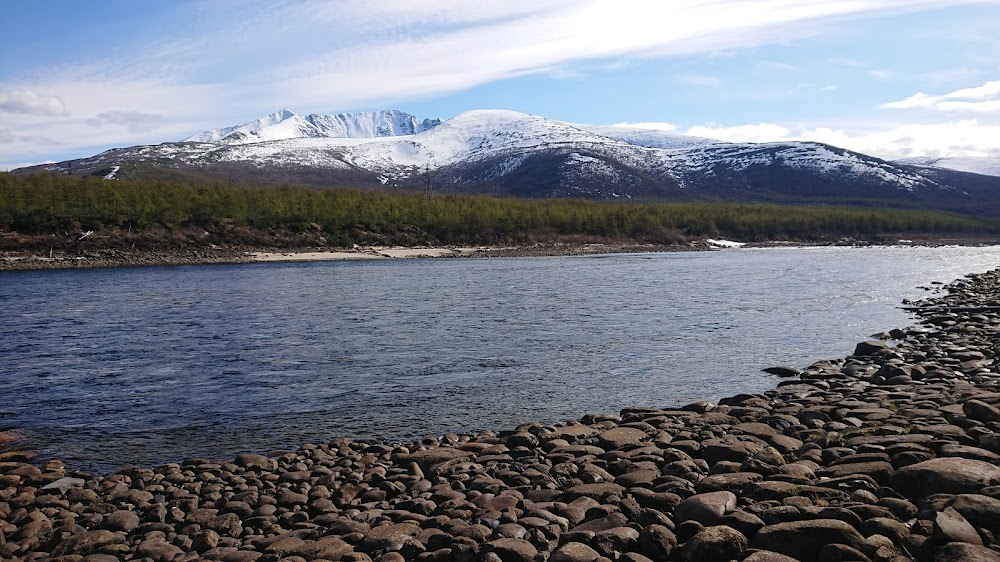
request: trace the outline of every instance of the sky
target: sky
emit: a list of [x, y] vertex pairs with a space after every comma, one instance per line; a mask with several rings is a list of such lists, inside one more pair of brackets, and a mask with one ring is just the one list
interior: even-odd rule
[[53, 0], [0, 0], [0, 170], [94, 155], [108, 148], [176, 141], [206, 130], [242, 124], [285, 108], [303, 115], [399, 109], [423, 118], [449, 118], [471, 109], [509, 109], [578, 124], [631, 124], [729, 141], [813, 140], [886, 158], [961, 156], [1000, 159], [1000, 0], [503, 0]]

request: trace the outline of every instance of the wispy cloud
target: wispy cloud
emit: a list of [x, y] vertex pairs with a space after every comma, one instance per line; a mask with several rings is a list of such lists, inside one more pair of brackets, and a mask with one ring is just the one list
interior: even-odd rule
[[991, 112], [1000, 111], [1000, 80], [987, 82], [977, 87], [965, 88], [941, 95], [930, 95], [920, 92], [901, 100], [883, 104], [879, 107], [890, 109], [905, 109], [928, 108], [944, 111], [958, 111]]
[[802, 70], [799, 67], [794, 65], [777, 61], [759, 61], [758, 66], [765, 69], [786, 72], [798, 72]]
[[49, 116], [61, 116], [69, 113], [65, 104], [58, 96], [41, 95], [31, 89], [21, 89], [23, 90], [0, 91], [0, 112], [5, 112], [34, 115]]
[[[784, 44], [822, 32], [824, 22], [874, 14], [888, 14], [955, 5], [951, 0], [767, 0], [681, 0], [669, 1], [540, 0], [532, 2], [470, 2], [463, 0], [430, 0], [414, 3], [385, 0], [297, 0], [214, 1], [179, 4], [190, 24], [149, 40], [124, 44], [75, 66], [25, 69], [20, 74], [0, 73], [0, 111], [12, 142], [4, 144], [4, 159], [43, 159], [51, 147], [22, 140], [34, 136], [61, 139], [66, 149], [80, 152], [96, 147], [178, 139], [212, 127], [246, 121], [284, 106], [303, 112], [327, 112], [379, 107], [449, 95], [493, 82], [530, 75], [575, 77], [581, 65], [612, 64], [651, 58], [734, 53], [768, 44]], [[696, 73], [685, 76], [690, 86], [720, 85], [718, 76]], [[792, 71], [791, 64], [773, 63], [776, 70]]]
[[114, 110], [112, 111], [104, 112], [92, 118], [87, 120], [87, 124], [96, 127], [101, 127], [107, 125], [123, 127], [130, 132], [135, 133], [143, 133], [153, 131], [159, 128], [164, 124], [166, 120], [164, 116], [156, 114], [131, 111]]
[[700, 87], [716, 87], [725, 83], [721, 78], [705, 74], [695, 73], [687, 73], [676, 77], [677, 81], [691, 86]]

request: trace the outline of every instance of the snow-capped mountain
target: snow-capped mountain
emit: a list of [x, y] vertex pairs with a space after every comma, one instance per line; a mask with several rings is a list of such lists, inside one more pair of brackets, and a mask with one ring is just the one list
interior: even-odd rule
[[348, 114], [300, 116], [284, 108], [278, 112], [263, 117], [247, 124], [208, 131], [187, 138], [183, 142], [201, 142], [235, 144], [243, 144], [297, 138], [370, 138], [412, 135], [429, 129], [441, 123], [438, 119], [419, 120], [412, 115], [396, 110]]
[[118, 166], [117, 178], [140, 177], [152, 171], [194, 178], [223, 178], [262, 183], [285, 183], [372, 188], [422, 189], [430, 172], [434, 191], [542, 197], [578, 197], [602, 199], [758, 201], [799, 203], [876, 204], [981, 211], [1000, 210], [1000, 179], [943, 169], [892, 162], [819, 143], [803, 142], [763, 143], [730, 143], [634, 127], [572, 124], [501, 109], [468, 111], [446, 121], [423, 119], [398, 111], [334, 115], [300, 115], [284, 110], [246, 124], [204, 132], [179, 142], [111, 150], [91, 158], [22, 170], [44, 169], [94, 175]]

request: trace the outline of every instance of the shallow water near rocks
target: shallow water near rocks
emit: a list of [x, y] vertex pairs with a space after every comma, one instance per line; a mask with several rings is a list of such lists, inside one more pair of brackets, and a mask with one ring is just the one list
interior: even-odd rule
[[1000, 266], [1000, 248], [840, 248], [834, 247], [538, 258], [439, 259], [134, 268], [0, 273], [0, 427], [17, 427], [26, 432], [42, 458], [61, 458], [69, 467], [108, 471], [129, 464], [156, 464], [196, 457], [230, 459], [236, 452], [287, 449], [340, 436], [402, 440], [453, 432], [508, 429], [524, 421], [559, 422], [591, 412], [617, 413], [623, 406], [672, 406], [772, 388], [778, 380], [759, 369], [780, 364], [802, 367], [816, 360], [843, 357], [870, 334], [911, 324], [911, 317], [899, 308], [901, 299], [929, 295], [919, 287]]

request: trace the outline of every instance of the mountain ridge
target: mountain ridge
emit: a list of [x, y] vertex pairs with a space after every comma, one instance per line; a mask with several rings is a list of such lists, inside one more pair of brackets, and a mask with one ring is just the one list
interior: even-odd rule
[[439, 119], [419, 119], [412, 115], [398, 110], [387, 110], [372, 112], [346, 113], [331, 115], [313, 114], [302, 116], [287, 109], [283, 109], [245, 124], [206, 131], [187, 138], [180, 142], [196, 142], [240, 144], [297, 138], [316, 138], [320, 137], [343, 138], [369, 138], [410, 135], [424, 131], [442, 123]]
[[431, 175], [435, 191], [531, 197], [578, 197], [591, 199], [680, 200], [881, 205], [930, 208], [971, 213], [1000, 213], [1000, 178], [919, 165], [894, 162], [816, 142], [731, 143], [633, 127], [580, 125], [507, 110], [470, 110], [447, 120], [422, 119], [398, 110], [352, 114], [300, 116], [286, 109], [246, 124], [203, 132], [179, 142], [114, 149], [89, 158], [20, 170], [16, 173], [46, 170], [81, 175], [103, 173], [118, 165], [120, 177], [164, 174], [206, 179], [235, 178], [261, 184], [296, 183], [307, 185], [422, 190]]

